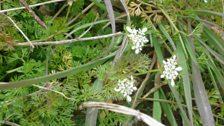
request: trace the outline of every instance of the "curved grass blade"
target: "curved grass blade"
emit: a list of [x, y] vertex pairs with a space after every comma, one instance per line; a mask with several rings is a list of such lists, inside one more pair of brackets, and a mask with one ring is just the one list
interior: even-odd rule
[[205, 52], [207, 55], [209, 59], [209, 63], [208, 61], [210, 67], [213, 71], [215, 76], [216, 76], [217, 81], [218, 81], [221, 88], [220, 87], [221, 92], [223, 92], [224, 94], [224, 82], [223, 84], [224, 80], [224, 76], [221, 72], [220, 70], [223, 68], [218, 68], [218, 67], [214, 62], [211, 56], [207, 50], [205, 50]]
[[[189, 120], [186, 114], [186, 113], [183, 108], [181, 104], [181, 99], [179, 94], [175, 88], [173, 88], [169, 83], [170, 90], [171, 88], [172, 93], [174, 96], [178, 106], [180, 110], [180, 113], [182, 117], [184, 122], [185, 122], [185, 124], [189, 126]], [[151, 36], [152, 37], [151, 39], [153, 43], [153, 45], [157, 54], [157, 56], [159, 60], [160, 64], [162, 64], [163, 58], [162, 52], [159, 44], [155, 37]]]
[[224, 52], [224, 45], [223, 41], [219, 41], [221, 40], [212, 32], [211, 33], [211, 29], [210, 31], [206, 26], [204, 29], [205, 32], [204, 32], [206, 36], [207, 40], [208, 38], [208, 44], [209, 42], [212, 46], [216, 46], [214, 47], [220, 52], [218, 53], [223, 54]]
[[[169, 122], [172, 126], [177, 126], [177, 123], [174, 116], [171, 108], [169, 104], [163, 103], [161, 103], [162, 108], [165, 113], [166, 113], [167, 117], [167, 118]], [[150, 40], [152, 43], [155, 49], [159, 62], [162, 63], [163, 59], [162, 51], [160, 47], [161, 47], [161, 46], [155, 37], [151, 34], [150, 35]], [[165, 99], [166, 101], [166, 97], [162, 89], [160, 89], [161, 95], [160, 94], [161, 99]]]
[[207, 45], [200, 39], [198, 37], [198, 41], [211, 53], [218, 61], [224, 65], [224, 57], [223, 56], [219, 54], [215, 51], [212, 49]]
[[224, 17], [224, 14], [222, 13], [209, 10], [194, 10], [195, 12], [200, 13], [205, 13], [205, 15], [210, 14], [218, 16]]
[[[66, 35], [66, 37], [72, 36], [71, 35], [79, 30], [92, 26], [98, 24], [108, 22], [108, 20], [100, 20], [98, 21], [97, 21], [89, 23], [84, 24], [76, 28]], [[75, 26], [71, 26], [71, 27], [68, 28], [70, 29]]]
[[[97, 123], [98, 113], [99, 112], [98, 109], [94, 108], [87, 108], [85, 122], [85, 126], [96, 126]], [[103, 80], [100, 80], [98, 77], [97, 81], [96, 79], [94, 83], [92, 86], [92, 91], [93, 89], [96, 94], [101, 91], [102, 91], [103, 87]]]
[[56, 79], [68, 76], [75, 75], [81, 72], [84, 72], [88, 70], [93, 68], [94, 67], [103, 63], [109, 59], [113, 57], [114, 57], [115, 53], [115, 52], [107, 56], [92, 62], [90, 62], [86, 64], [80, 66], [67, 70], [53, 74], [39, 77], [31, 79], [24, 80], [13, 82], [0, 82], [0, 89], [6, 89], [22, 87], [29, 86], [36, 83], [48, 81], [55, 79]]
[[181, 76], [183, 80], [184, 94], [187, 106], [188, 114], [190, 121], [190, 125], [193, 126], [193, 115], [192, 102], [191, 89], [191, 85], [189, 75], [187, 63], [187, 60], [184, 54], [183, 49], [181, 45], [182, 44], [177, 43], [177, 53], [176, 51], [177, 55], [179, 64], [183, 69], [182, 68], [182, 72]]
[[214, 120], [212, 112], [211, 107], [208, 100], [208, 96], [207, 96], [203, 81], [201, 75], [199, 71], [200, 71], [199, 67], [193, 62], [192, 63], [192, 76], [193, 86], [196, 102], [196, 103], [198, 107], [199, 113], [201, 117], [203, 125], [208, 126], [215, 126]]
[[[161, 122], [161, 114], [162, 114], [160, 102], [156, 101], [154, 101], [153, 104], [153, 118], [156, 119], [156, 120]], [[160, 97], [160, 92], [158, 91], [156, 91], [153, 96], [154, 99], [159, 99]]]
[[[192, 78], [194, 93], [196, 101], [197, 106], [202, 120], [202, 124], [205, 126], [215, 126], [213, 115], [210, 104], [209, 103], [208, 97], [206, 93], [206, 89], [205, 89], [203, 81], [201, 75], [199, 67], [197, 63], [198, 62], [191, 62], [192, 66]], [[195, 49], [193, 39], [189, 39], [189, 41], [193, 50], [193, 51], [195, 55]]]
[[[170, 124], [170, 126], [177, 126], [177, 123], [174, 116], [171, 108], [169, 104], [162, 102], [160, 103], [162, 108], [164, 112], [167, 116], [167, 118]], [[160, 98], [166, 100], [168, 99], [166, 97], [163, 90], [161, 88], [160, 90]]]
[[[156, 101], [154, 101], [153, 104], [153, 118], [156, 119], [156, 120], [161, 122], [161, 118], [162, 112], [160, 102]], [[153, 98], [155, 99], [159, 99], [160, 97], [160, 91], [159, 90], [155, 92], [154, 91]], [[159, 74], [157, 73], [155, 77], [155, 79], [160, 78]], [[155, 83], [154, 85], [156, 86], [158, 84]]]
[[[107, 11], [109, 15], [109, 17], [111, 24], [112, 29], [112, 33], [115, 33], [116, 31], [115, 22], [115, 18], [113, 9], [112, 5], [111, 0], [104, 0], [105, 6], [106, 4]], [[114, 36], [112, 39], [112, 43], [110, 44], [110, 48], [112, 44], [113, 46], [114, 42]]]
[[85, 126], [96, 126], [98, 114], [98, 109], [96, 108], [87, 108], [85, 122]]
[[176, 51], [176, 47], [174, 43], [174, 42], [169, 34], [164, 27], [163, 24], [160, 23], [159, 26], [160, 31], [161, 31], [168, 40], [170, 43], [174, 51], [175, 49]]
[[100, 2], [103, 0], [91, 0], [96, 6], [103, 10], [106, 10], [106, 7], [104, 6], [105, 5]]
[[214, 74], [211, 69], [210, 64], [211, 63], [207, 62], [207, 66], [209, 73], [211, 77], [211, 79], [213, 83], [215, 88], [219, 94], [219, 97], [220, 101], [224, 102], [223, 101], [224, 96], [223, 98], [224, 95], [224, 89], [223, 92], [221, 88], [220, 90], [218, 83], [215, 78]]
[[121, 1], [123, 8], [124, 6], [125, 12], [127, 15], [127, 24], [131, 23], [130, 22], [130, 17], [127, 5], [126, 6], [125, 0], [120, 0], [120, 3]]

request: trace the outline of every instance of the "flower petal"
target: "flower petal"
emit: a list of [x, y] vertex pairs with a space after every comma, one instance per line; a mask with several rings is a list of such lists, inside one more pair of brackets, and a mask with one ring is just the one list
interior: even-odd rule
[[127, 102], [131, 102], [131, 97], [129, 96], [126, 97]]
[[181, 71], [182, 69], [182, 67], [178, 67], [177, 66], [176, 71]]
[[168, 63], [164, 60], [162, 61], [164, 65]]
[[163, 74], [159, 77], [164, 78], [166, 76]]
[[132, 33], [133, 31], [128, 25], [126, 28], [128, 32]]
[[143, 33], [147, 31], [147, 28], [143, 28], [142, 31]]
[[119, 88], [115, 88], [113, 89], [117, 92], [121, 91], [121, 90], [120, 86]]
[[174, 87], [175, 85], [175, 83], [173, 79], [171, 79], [171, 86]]

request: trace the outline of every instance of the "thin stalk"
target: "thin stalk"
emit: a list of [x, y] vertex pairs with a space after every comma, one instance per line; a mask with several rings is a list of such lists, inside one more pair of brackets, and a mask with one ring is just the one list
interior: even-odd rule
[[[41, 6], [44, 5], [54, 3], [65, 1], [66, 0], [50, 0], [52, 1], [48, 1], [36, 4], [30, 5], [28, 6], [32, 8], [33, 7]], [[2, 10], [0, 10], [0, 13], [8, 12], [13, 11], [19, 10], [26, 9], [25, 7], [19, 7], [15, 8], [8, 9]]]
[[[118, 32], [114, 34], [111, 34], [97, 36], [84, 38], [78, 38], [66, 40], [56, 41], [40, 42], [32, 42], [32, 45], [43, 45], [41, 46], [46, 45], [57, 45], [64, 44], [73, 43], [78, 41], [82, 41], [95, 40], [106, 38], [109, 38], [115, 36], [119, 36], [123, 34], [122, 32]], [[15, 46], [29, 46], [30, 44], [30, 42], [24, 42], [20, 43], [16, 43]]]
[[[147, 83], [145, 83], [149, 80], [151, 73], [148, 73], [145, 78], [141, 84], [141, 85], [137, 91], [137, 93], [136, 94], [133, 102], [131, 108], [133, 108], [137, 107], [138, 103], [138, 101], [137, 103], [139, 96], [140, 98], [142, 94]], [[156, 62], [156, 53], [154, 53], [153, 57], [152, 62], [149, 69], [151, 70], [151, 68], [152, 70]]]

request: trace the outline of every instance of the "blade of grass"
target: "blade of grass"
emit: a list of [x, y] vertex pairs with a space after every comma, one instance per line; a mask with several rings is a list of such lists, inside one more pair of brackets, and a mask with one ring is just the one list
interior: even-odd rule
[[210, 30], [206, 27], [204, 29], [205, 36], [208, 40], [208, 43], [211, 43], [209, 44], [216, 47], [214, 48], [218, 49], [216, 50], [219, 51], [220, 54], [224, 54], [224, 45], [223, 41], [222, 41]]
[[[214, 120], [213, 115], [206, 91], [201, 75], [199, 67], [197, 63], [198, 62], [191, 62], [192, 72], [192, 78], [194, 93], [196, 101], [196, 102], [200, 116], [202, 120], [202, 124], [208, 126], [214, 126]], [[195, 54], [194, 40], [191, 36], [191, 40], [190, 38], [189, 41], [193, 50], [194, 54]], [[189, 23], [188, 26], [189, 31], [193, 31]]]
[[223, 56], [219, 54], [215, 51], [212, 49], [207, 45], [199, 38], [197, 38], [200, 43], [214, 56], [218, 61], [224, 65], [224, 57]]
[[102, 10], [106, 10], [106, 7], [104, 6], [105, 5], [100, 2], [103, 0], [91, 0], [94, 4]]
[[205, 50], [205, 52], [207, 55], [209, 59], [209, 65], [212, 70], [213, 70], [215, 77], [216, 75], [216, 80], [218, 81], [221, 88], [220, 91], [221, 89], [223, 93], [224, 91], [224, 82], [223, 84], [224, 80], [224, 77], [220, 71], [220, 69], [221, 69], [223, 68], [218, 68], [216, 64], [214, 62], [211, 56], [207, 50]]
[[[181, 103], [180, 99], [181, 99], [179, 94], [175, 88], [173, 88], [169, 83], [170, 90], [171, 88], [172, 93], [174, 96], [176, 100], [178, 106], [180, 110], [180, 113], [182, 117], [184, 122], [185, 122], [185, 124], [189, 126], [189, 120], [186, 114], [186, 113], [181, 105]], [[155, 37], [151, 36], [152, 37], [151, 39], [156, 52], [159, 60], [160, 64], [162, 64], [163, 58], [162, 52], [160, 47], [161, 47]]]
[[[171, 108], [169, 104], [163, 103], [161, 103], [162, 108], [164, 112], [167, 116], [167, 118], [169, 122], [172, 126], [177, 126], [177, 123], [174, 116]], [[150, 35], [150, 40], [152, 43], [155, 49], [155, 51], [157, 55], [159, 62], [162, 63], [163, 59], [163, 57], [162, 52], [160, 47], [162, 46], [160, 44], [155, 37], [151, 34]], [[161, 94], [160, 97], [161, 99], [165, 99], [165, 100], [167, 99], [162, 89], [160, 89]]]
[[123, 8], [124, 6], [125, 12], [127, 15], [127, 24], [131, 23], [130, 22], [130, 17], [127, 5], [126, 4], [125, 0], [120, 0], [120, 3], [121, 1]]
[[48, 81], [55, 79], [56, 79], [68, 76], [75, 75], [81, 72], [84, 72], [88, 70], [93, 68], [94, 67], [103, 63], [109, 59], [113, 57], [114, 57], [115, 53], [115, 52], [107, 56], [92, 62], [90, 62], [86, 64], [80, 66], [67, 70], [63, 71], [53, 74], [39, 77], [31, 79], [24, 80], [13, 82], [0, 82], [0, 89], [6, 89], [22, 87], [31, 85], [36, 83]]
[[[98, 111], [99, 113], [98, 109], [94, 108], [87, 108], [85, 122], [85, 126], [96, 126], [97, 123]], [[102, 91], [103, 87], [103, 80], [101, 80], [98, 78], [94, 83], [92, 86], [92, 91], [93, 89], [96, 94], [101, 91]]]
[[[89, 23], [84, 24], [76, 28], [66, 35], [66, 37], [69, 37], [70, 36], [77, 31], [88, 27], [94, 25], [102, 23], [108, 22], [108, 20], [100, 20], [98, 21], [97, 21]], [[69, 27], [69, 29], [70, 29], [76, 25], [72, 25], [74, 26]]]
[[[162, 109], [167, 116], [167, 118], [170, 124], [170, 126], [177, 126], [177, 123], [172, 111], [172, 110], [169, 104], [163, 102], [159, 103], [161, 104]], [[160, 90], [160, 99], [167, 100], [166, 96], [163, 90], [161, 88]]]
[[196, 102], [196, 103], [198, 107], [199, 113], [201, 117], [203, 125], [210, 126], [214, 126], [214, 120], [212, 112], [211, 107], [208, 100], [208, 96], [207, 96], [203, 81], [201, 75], [199, 71], [200, 71], [199, 67], [193, 62], [192, 63], [192, 76], [193, 86]]
[[161, 31], [168, 40], [170, 43], [174, 51], [175, 49], [176, 51], [176, 47], [174, 43], [174, 42], [169, 34], [164, 27], [162, 23], [160, 23], [159, 26], [160, 31]]
[[205, 15], [210, 14], [223, 17], [224, 15], [223, 13], [213, 11], [209, 10], [194, 10], [194, 12], [200, 13], [204, 13], [207, 14]]
[[[223, 99], [224, 97], [223, 97], [224, 96], [224, 91], [222, 92], [222, 90], [220, 89], [218, 84], [215, 78], [215, 76], [213, 74], [215, 73], [212, 72], [212, 70], [211, 70], [212, 68], [210, 67], [210, 63], [209, 62], [207, 62], [207, 68], [208, 68], [209, 74], [214, 85], [214, 86], [217, 91], [219, 93], [219, 99], [220, 99], [220, 101], [222, 101], [223, 102]], [[223, 97], [223, 98], [222, 98]]]
[[96, 126], [98, 114], [98, 109], [96, 108], [87, 108], [85, 122], [85, 126]]
[[[104, 0], [104, 2], [106, 6], [107, 11], [109, 18], [112, 29], [112, 33], [115, 33], [116, 32], [116, 28], [115, 19], [114, 12], [112, 4], [110, 0]], [[109, 44], [109, 49], [107, 50], [110, 50], [114, 45], [114, 37], [112, 37], [112, 40], [110, 46]]]
[[182, 44], [177, 43], [177, 51], [178, 63], [182, 68], [181, 76], [183, 80], [184, 93], [185, 99], [187, 106], [188, 114], [190, 121], [190, 125], [193, 126], [193, 117], [192, 110], [193, 112], [192, 106], [192, 102], [191, 89], [191, 85], [189, 77], [187, 62], [187, 60], [184, 54], [183, 49], [181, 45]]
[[[161, 116], [162, 112], [160, 102], [156, 101], [154, 101], [153, 104], [153, 118], [156, 119], [156, 120], [161, 122]], [[153, 96], [155, 99], [159, 99], [160, 98], [160, 94], [159, 90], [155, 92], [154, 92]], [[159, 81], [160, 81], [160, 77], [158, 73], [157, 73], [155, 77], [155, 81]], [[157, 83], [155, 82], [154, 86], [155, 85], [156, 87]]]
[[110, 0], [104, 0], [104, 4], [105, 3], [109, 18], [110, 22], [111, 22], [112, 32], [113, 33], [117, 32], [116, 31], [115, 22], [115, 18], [113, 9], [112, 4]]
[[178, 92], [175, 88], [176, 87], [171, 86], [171, 82], [167, 82], [170, 84], [168, 84], [171, 90], [173, 95], [174, 95], [175, 99], [180, 110], [180, 114], [183, 120], [183, 122], [184, 126], [190, 126], [190, 121], [187, 116], [186, 112], [185, 112], [181, 103], [181, 99], [183, 98], [181, 98], [179, 93]]

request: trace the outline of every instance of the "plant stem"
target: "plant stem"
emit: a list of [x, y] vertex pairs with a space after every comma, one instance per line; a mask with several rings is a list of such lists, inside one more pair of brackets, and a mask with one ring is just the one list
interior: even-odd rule
[[[56, 41], [40, 42], [32, 42], [32, 45], [57, 45], [64, 44], [73, 43], [78, 41], [82, 41], [95, 40], [106, 38], [112, 37], [114, 36], [118, 36], [124, 34], [121, 32], [116, 32], [118, 33], [111, 34], [103, 35], [92, 37], [82, 38], [78, 38], [66, 40]], [[28, 42], [24, 42], [20, 43], [16, 43], [15, 46], [28, 46], [31, 44]]]
[[[40, 6], [53, 3], [65, 1], [66, 0], [50, 0], [52, 1], [48, 1], [36, 4], [31, 5], [28, 7], [32, 7], [30, 8]], [[25, 7], [16, 7], [18, 8], [13, 8], [4, 10], [0, 10], [0, 13], [8, 12], [12, 11], [25, 9]]]

